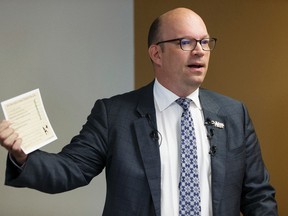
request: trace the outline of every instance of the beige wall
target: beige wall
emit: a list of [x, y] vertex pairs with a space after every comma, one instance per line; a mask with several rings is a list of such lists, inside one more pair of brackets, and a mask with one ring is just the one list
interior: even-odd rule
[[[40, 89], [44, 104], [50, 120], [58, 139], [41, 149], [51, 152], [59, 152], [65, 144], [69, 143], [73, 135], [77, 134], [84, 123], [96, 99], [105, 97], [109, 97], [118, 93], [129, 91], [134, 88], [134, 67], [133, 58], [134, 54], [133, 39], [133, 0], [47, 0], [0, 0], [0, 101], [1, 101], [36, 88]], [[0, 146], [0, 216], [97, 216], [102, 215], [106, 192], [105, 172], [93, 180], [88, 186], [64, 193], [51, 195], [30, 189], [9, 187], [4, 185], [7, 152]], [[0, 107], [0, 121], [4, 118]]]
[[153, 77], [152, 68], [147, 53], [147, 34], [150, 24], [156, 16], [174, 7], [183, 6], [191, 8], [201, 15], [206, 23], [210, 34], [218, 38], [216, 49], [211, 56], [209, 71], [203, 86], [243, 101], [248, 107], [261, 143], [263, 156], [271, 175], [271, 181], [277, 191], [276, 195], [279, 205], [280, 215], [288, 215], [287, 195], [288, 189], [288, 174], [287, 170], [288, 160], [287, 154], [288, 150], [287, 112], [288, 104], [288, 53], [288, 30], [287, 26], [288, 14], [288, 2], [283, 0], [254, 0], [250, 1], [230, 0], [213, 1], [203, 0], [199, 1], [185, 0], [173, 0], [169, 1], [159, 0], [134, 1], [135, 25], [135, 84], [137, 88], [150, 81]]

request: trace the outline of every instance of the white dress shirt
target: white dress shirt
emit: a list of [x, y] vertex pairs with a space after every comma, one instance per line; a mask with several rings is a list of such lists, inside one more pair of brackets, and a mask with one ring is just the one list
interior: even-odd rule
[[[154, 99], [156, 112], [157, 128], [161, 135], [159, 140], [161, 163], [161, 215], [166, 216], [179, 216], [179, 188], [178, 188], [180, 176], [180, 151], [181, 139], [180, 135], [181, 127], [181, 117], [183, 110], [175, 101], [179, 97], [161, 85], [156, 78], [154, 86]], [[204, 123], [204, 119], [199, 97], [199, 89], [198, 89], [188, 96], [192, 101], [189, 109], [193, 119], [196, 135], [200, 184], [201, 210], [201, 216], [212, 216], [211, 173], [211, 167], [209, 151], [210, 147], [207, 135], [207, 131]]]

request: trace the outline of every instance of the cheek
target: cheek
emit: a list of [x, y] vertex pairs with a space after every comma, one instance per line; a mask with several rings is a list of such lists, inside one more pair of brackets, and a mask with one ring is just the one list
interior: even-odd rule
[[[175, 51], [170, 50], [165, 53], [166, 54], [162, 59], [162, 66], [165, 72], [166, 71], [168, 73], [174, 73], [170, 75], [174, 76], [173, 75], [173, 74], [181, 72], [187, 63], [187, 62], [189, 59], [189, 55], [188, 55], [184, 52], [182, 50], [175, 52], [177, 51]], [[169, 51], [169, 55], [168, 53]]]
[[170, 55], [168, 56], [167, 56], [164, 58], [162, 64], [163, 62], [163, 66], [164, 68], [169, 70], [169, 69], [171, 70], [176, 67], [177, 67], [178, 63], [179, 65], [179, 60], [178, 56], [174, 55], [175, 56]]
[[210, 58], [210, 52], [207, 52], [206, 57], [205, 55], [207, 63], [207, 68], [208, 66], [208, 65]]
[[170, 66], [176, 68], [174, 69], [179, 69], [184, 67], [187, 63], [187, 62], [189, 59], [189, 57], [181, 55], [177, 54], [179, 55], [170, 56], [172, 57], [168, 60], [168, 63]]

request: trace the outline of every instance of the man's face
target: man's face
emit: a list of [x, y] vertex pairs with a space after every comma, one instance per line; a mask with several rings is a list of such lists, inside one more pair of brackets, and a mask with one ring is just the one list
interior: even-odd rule
[[[204, 80], [208, 67], [210, 51], [204, 51], [199, 43], [198, 43], [193, 51], [184, 51], [182, 50], [178, 41], [174, 42], [168, 43], [163, 43], [159, 52], [161, 57], [160, 64], [160, 70], [156, 71], [156, 76], [160, 83], [173, 92], [180, 96], [187, 96], [200, 86]], [[199, 40], [209, 37], [204, 23], [200, 17], [190, 13], [182, 13], [181, 16], [177, 15], [173, 17], [165, 19], [162, 24], [162, 36], [161, 40], [168, 40], [178, 38], [196, 39]]]

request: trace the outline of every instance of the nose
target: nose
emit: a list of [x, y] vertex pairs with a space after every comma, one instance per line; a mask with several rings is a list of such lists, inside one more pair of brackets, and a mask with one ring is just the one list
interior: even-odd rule
[[192, 50], [191, 54], [194, 55], [203, 56], [205, 53], [205, 51], [203, 50], [201, 45], [199, 41], [197, 41], [196, 45], [194, 49], [195, 50]]

